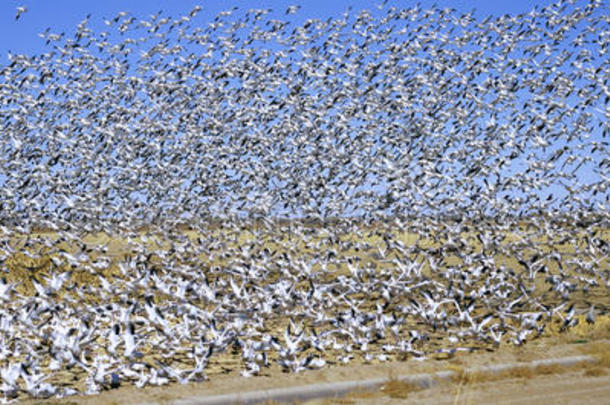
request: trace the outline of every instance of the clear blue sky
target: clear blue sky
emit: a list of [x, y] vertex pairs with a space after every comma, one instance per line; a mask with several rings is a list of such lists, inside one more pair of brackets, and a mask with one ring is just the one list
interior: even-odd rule
[[[111, 18], [121, 11], [129, 11], [137, 18], [144, 18], [163, 9], [164, 14], [174, 16], [188, 13], [196, 5], [201, 5], [204, 18], [211, 20], [220, 12], [236, 6], [241, 9], [260, 8], [269, 8], [283, 13], [287, 6], [295, 4], [301, 5], [301, 9], [297, 15], [297, 19], [318, 18], [326, 18], [340, 14], [350, 5], [356, 10], [375, 7], [381, 1], [351, 0], [317, 0], [287, 1], [207, 0], [3, 0], [0, 4], [0, 62], [6, 63], [8, 51], [15, 53], [35, 54], [44, 51], [44, 40], [37, 36], [49, 26], [54, 33], [65, 32], [69, 34], [73, 32], [77, 24], [89, 14], [93, 15], [89, 26], [93, 28], [102, 26], [102, 18]], [[515, 14], [531, 10], [535, 4], [547, 5], [551, 1], [515, 0], [440, 0], [434, 1], [424, 0], [420, 2], [424, 9], [436, 4], [440, 7], [452, 7], [460, 11], [466, 12], [477, 9], [476, 15], [483, 18], [488, 15]], [[418, 1], [389, 0], [387, 4], [405, 8], [415, 6]], [[28, 11], [20, 16], [19, 20], [15, 20], [17, 6], [27, 6]]]
[[[382, 0], [290, 0], [286, 1], [210, 0], [1, 0], [0, 5], [0, 66], [7, 63], [9, 50], [14, 54], [24, 53], [30, 55], [50, 51], [49, 47], [45, 46], [45, 40], [37, 35], [49, 27], [52, 33], [66, 33], [67, 37], [72, 37], [78, 23], [91, 13], [91, 17], [88, 27], [97, 33], [107, 30], [112, 31], [103, 25], [103, 19], [113, 19], [119, 12], [126, 11], [138, 19], [149, 19], [149, 16], [162, 10], [164, 16], [176, 17], [188, 14], [196, 4], [204, 8], [197, 17], [197, 21], [202, 23], [211, 22], [218, 13], [236, 7], [243, 11], [254, 8], [270, 8], [275, 12], [277, 17], [283, 17], [286, 7], [300, 4], [301, 8], [296, 16], [286, 17], [298, 24], [306, 19], [313, 18], [326, 19], [330, 17], [339, 17], [350, 5], [354, 12], [364, 9], [373, 9]], [[537, 4], [540, 8], [554, 2], [550, 0], [535, 1], [531, 0], [420, 0], [421, 7], [425, 9], [435, 5], [441, 8], [449, 7], [465, 13], [476, 9], [475, 16], [479, 21], [489, 16], [511, 15], [530, 12]], [[397, 0], [388, 0], [388, 5], [406, 9], [416, 6], [417, 1]], [[581, 179], [588, 183], [599, 180], [588, 167], [584, 166], [580, 173]], [[18, 6], [25, 6], [29, 9], [16, 22], [15, 18]], [[555, 184], [549, 189], [556, 194], [566, 194]], [[0, 187], [3, 179], [0, 172]], [[598, 155], [593, 159], [601, 159]]]

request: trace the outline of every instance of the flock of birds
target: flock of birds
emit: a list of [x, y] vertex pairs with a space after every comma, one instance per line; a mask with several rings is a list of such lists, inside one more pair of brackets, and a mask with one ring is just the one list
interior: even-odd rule
[[91, 29], [89, 16], [70, 34], [43, 31], [47, 53], [9, 55], [9, 63], [0, 66], [0, 342], [0, 392], [5, 403], [22, 398], [91, 394], [125, 385], [143, 386], [200, 381], [219, 373], [264, 374], [277, 367], [292, 372], [340, 364], [431, 358], [525, 342], [608, 316], [610, 279], [609, 210], [610, 58], [610, 13], [603, 1], [563, 1], [519, 15], [481, 18], [449, 9], [398, 8], [385, 3], [372, 11], [347, 12], [327, 20], [299, 20], [299, 7], [224, 11], [211, 22], [199, 19], [200, 6], [179, 18], [158, 13], [143, 19], [125, 12], [103, 22], [103, 30]]

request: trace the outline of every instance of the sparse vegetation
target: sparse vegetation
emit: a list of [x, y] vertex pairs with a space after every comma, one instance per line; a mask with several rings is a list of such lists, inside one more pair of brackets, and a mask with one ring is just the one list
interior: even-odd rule
[[400, 380], [396, 378], [392, 378], [381, 387], [381, 391], [386, 395], [392, 398], [406, 399], [409, 394], [422, 390], [422, 388], [420, 385], [408, 381]]

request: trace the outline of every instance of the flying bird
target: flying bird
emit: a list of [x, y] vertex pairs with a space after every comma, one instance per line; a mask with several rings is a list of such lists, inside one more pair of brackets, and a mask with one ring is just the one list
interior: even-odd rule
[[22, 14], [26, 13], [28, 10], [29, 9], [25, 6], [20, 6], [16, 8], [17, 12], [16, 13], [15, 20], [19, 20]]

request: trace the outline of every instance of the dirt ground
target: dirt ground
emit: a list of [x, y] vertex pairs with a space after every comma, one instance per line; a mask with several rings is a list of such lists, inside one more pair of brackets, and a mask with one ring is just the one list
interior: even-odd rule
[[549, 338], [532, 342], [522, 347], [506, 346], [495, 352], [480, 352], [461, 354], [450, 359], [417, 361], [413, 359], [402, 362], [366, 365], [334, 367], [294, 374], [277, 372], [250, 378], [237, 377], [233, 375], [217, 376], [205, 382], [183, 385], [173, 385], [141, 389], [126, 387], [104, 392], [96, 396], [46, 400], [30, 400], [21, 402], [27, 405], [99, 405], [154, 403], [167, 404], [173, 400], [194, 397], [341, 381], [347, 381], [449, 370], [458, 371], [475, 367], [512, 362], [528, 362], [536, 360], [590, 354], [602, 360], [594, 364], [584, 364], [564, 369], [556, 368], [503, 376], [489, 381], [480, 376], [447, 382], [426, 390], [410, 389], [390, 391], [389, 386], [373, 392], [352, 393], [341, 399], [323, 399], [308, 401], [305, 405], [360, 404], [443, 404], [468, 404], [491, 403], [506, 404], [549, 403], [610, 404], [610, 340], [587, 341], [583, 340], [568, 341]]
[[359, 398], [355, 397], [333, 400], [325, 399], [308, 401], [301, 405], [365, 405], [455, 405], [478, 404], [512, 405], [570, 404], [579, 405], [594, 404], [599, 405], [610, 404], [610, 376], [585, 377], [580, 371], [562, 374], [538, 376], [532, 379], [513, 379], [477, 384], [470, 386], [445, 385], [409, 394], [406, 398], [395, 398], [379, 393], [372, 393], [369, 397]]

